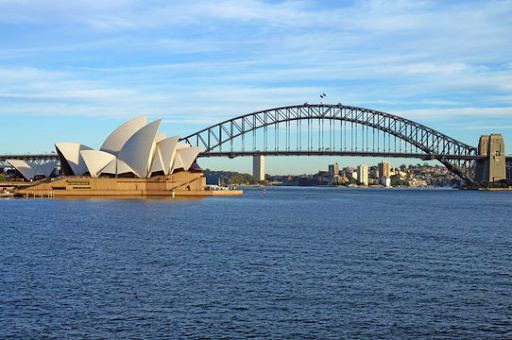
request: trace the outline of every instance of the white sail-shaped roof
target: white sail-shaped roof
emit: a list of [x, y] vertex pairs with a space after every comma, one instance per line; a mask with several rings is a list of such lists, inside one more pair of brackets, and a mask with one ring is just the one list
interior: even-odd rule
[[75, 143], [56, 143], [55, 146], [57, 150], [65, 159], [70, 167], [72, 171], [75, 176], [81, 176], [87, 171], [87, 167], [81, 155], [80, 156], [80, 151], [87, 150], [92, 150], [92, 148], [81, 144]]
[[[171, 155], [171, 157], [169, 163], [169, 168], [166, 174], [167, 175], [173, 174], [172, 173], [174, 169], [173, 166], [174, 165], [177, 153], [178, 145], [180, 144], [176, 144]], [[177, 141], [179, 141], [179, 136], [174, 136], [177, 137]]]
[[36, 165], [32, 162], [27, 161], [23, 160], [11, 159], [6, 160], [14, 167], [18, 170], [25, 179], [29, 181], [34, 178]]
[[118, 174], [116, 175], [127, 173], [131, 173], [135, 174], [135, 173], [126, 163], [119, 159], [115, 158], [101, 170], [101, 173], [108, 174]]
[[116, 155], [120, 152], [127, 141], [138, 131], [146, 125], [147, 121], [147, 116], [142, 116], [133, 119], [125, 123], [118, 127], [115, 131], [110, 134], [104, 142], [100, 149], [101, 150]]
[[187, 172], [201, 151], [203, 147], [190, 147], [188, 148], [184, 148], [177, 150], [177, 153], [181, 159], [183, 169]]
[[118, 154], [118, 158], [126, 163], [133, 171], [137, 177], [146, 178], [149, 174], [149, 169], [155, 137], [162, 119], [160, 119], [145, 126], [136, 132], [125, 144], [122, 149]]
[[184, 168], [183, 167], [183, 162], [181, 158], [181, 156], [178, 151], [181, 149], [189, 147], [189, 145], [187, 144], [177, 144], [175, 152], [173, 158], [173, 160], [170, 173], [171, 173], [175, 170]]
[[40, 164], [29, 161], [12, 159], [6, 161], [8, 161], [12, 166], [18, 170], [25, 179], [29, 181], [36, 176], [40, 176], [49, 177], [59, 161], [52, 161]]
[[58, 163], [58, 161], [48, 161], [50, 162], [43, 163], [38, 165], [36, 172], [36, 175], [41, 175], [45, 177], [50, 177], [50, 176], [57, 165]]
[[84, 150], [80, 152], [80, 153], [88, 169], [89, 173], [91, 177], [98, 177], [102, 169], [106, 167], [110, 162], [116, 159], [115, 155], [106, 152], [95, 150]]
[[186, 171], [190, 168], [193, 163], [202, 149], [202, 147], [192, 147], [188, 144], [178, 144], [176, 147], [176, 151], [174, 161], [172, 168], [171, 173], [175, 170], [182, 169]]
[[158, 143], [165, 139], [166, 139], [166, 133], [164, 132], [160, 132], [156, 134], [155, 139], [155, 143]]
[[174, 137], [167, 138], [157, 143], [152, 165], [150, 173], [161, 171], [166, 175], [169, 174], [171, 166], [174, 156], [177, 143], [179, 139], [179, 136], [172, 136]]

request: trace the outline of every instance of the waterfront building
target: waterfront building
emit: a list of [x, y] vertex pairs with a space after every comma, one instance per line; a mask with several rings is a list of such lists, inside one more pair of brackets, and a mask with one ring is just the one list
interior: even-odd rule
[[339, 164], [337, 163], [333, 164], [331, 164], [328, 166], [329, 170], [329, 176], [332, 177], [339, 176]]
[[387, 162], [383, 160], [382, 162], [378, 164], [378, 170], [380, 179], [381, 178], [390, 178], [391, 174], [391, 168], [390, 163]]
[[383, 177], [382, 179], [381, 177], [380, 184], [386, 187], [390, 187], [391, 185], [391, 179], [388, 177]]
[[354, 170], [355, 169], [350, 166], [346, 166], [348, 167], [343, 168], [343, 172], [346, 173], [352, 173]]
[[358, 175], [357, 171], [355, 171], [351, 173], [351, 178], [355, 180], [357, 183], [358, 179]]
[[367, 185], [369, 184], [368, 179], [368, 166], [362, 164], [360, 165], [359, 165], [357, 169], [358, 177], [358, 183], [361, 185]]
[[342, 182], [342, 177], [339, 175], [334, 175], [336, 176], [330, 177], [330, 181], [329, 183], [334, 185], [338, 185], [344, 182]]
[[253, 158], [253, 176], [259, 181], [264, 181], [265, 179], [265, 159], [263, 155], [254, 155]]

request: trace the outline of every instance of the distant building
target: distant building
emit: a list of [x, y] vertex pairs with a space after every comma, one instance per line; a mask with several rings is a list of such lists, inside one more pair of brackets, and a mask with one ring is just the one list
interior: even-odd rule
[[254, 155], [253, 158], [253, 176], [257, 178], [256, 179], [260, 181], [264, 181], [265, 179], [265, 159], [263, 155]]
[[358, 177], [358, 183], [363, 185], [367, 185], [369, 184], [368, 179], [368, 166], [362, 164], [360, 165], [359, 165], [357, 169]]
[[351, 178], [355, 180], [356, 182], [358, 179], [358, 173], [355, 171], [351, 173]]
[[339, 176], [339, 164], [337, 163], [333, 164], [330, 164], [328, 167], [329, 171], [329, 175], [330, 177]]
[[386, 162], [387, 161], [382, 161], [382, 162], [378, 164], [378, 170], [380, 179], [381, 178], [390, 178], [391, 168], [390, 163]]
[[391, 185], [391, 179], [388, 177], [382, 177], [380, 181], [381, 185], [385, 186], [386, 187], [390, 187]]

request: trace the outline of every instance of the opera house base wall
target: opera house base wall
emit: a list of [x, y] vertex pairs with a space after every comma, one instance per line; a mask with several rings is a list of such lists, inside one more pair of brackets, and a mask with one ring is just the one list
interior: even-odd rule
[[37, 184], [31, 187], [18, 190], [15, 194], [20, 197], [123, 197], [148, 197], [157, 196], [161, 197], [192, 196], [222, 196], [243, 195], [243, 190], [208, 190], [205, 179], [200, 172], [183, 171], [171, 175], [163, 176], [155, 176], [149, 179], [133, 178], [102, 178], [80, 177], [66, 177], [47, 182]]

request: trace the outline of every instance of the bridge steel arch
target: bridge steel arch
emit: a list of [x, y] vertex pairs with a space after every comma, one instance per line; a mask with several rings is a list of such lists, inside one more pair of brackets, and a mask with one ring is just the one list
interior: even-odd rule
[[[419, 123], [391, 114], [375, 110], [337, 104], [306, 104], [275, 108], [246, 114], [224, 121], [182, 138], [181, 140], [191, 144], [204, 147], [201, 157], [224, 156], [232, 157], [258, 154], [267, 155], [346, 155], [403, 157], [437, 160], [466, 181], [472, 182], [472, 161], [480, 158], [475, 147], [466, 144]], [[273, 126], [274, 150], [269, 150], [267, 143], [267, 129]], [[307, 144], [303, 142], [302, 121], [307, 127]], [[252, 133], [252, 145], [247, 145], [245, 136]], [[313, 131], [318, 135], [318, 144], [315, 149], [313, 141], [316, 137]], [[337, 139], [339, 147], [333, 147], [332, 141]], [[263, 130], [263, 137], [258, 138], [257, 131]], [[292, 147], [292, 139], [296, 139], [296, 148]], [[326, 135], [328, 135], [328, 142], [324, 144]], [[236, 139], [238, 148], [234, 147]], [[285, 142], [279, 141], [280, 136]], [[347, 138], [352, 139], [347, 143]]]

